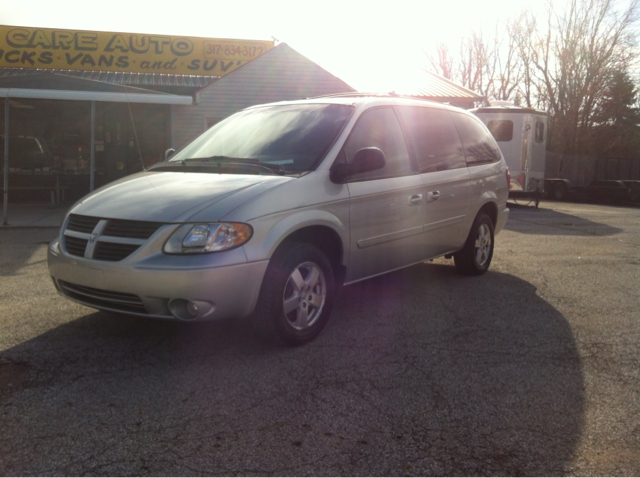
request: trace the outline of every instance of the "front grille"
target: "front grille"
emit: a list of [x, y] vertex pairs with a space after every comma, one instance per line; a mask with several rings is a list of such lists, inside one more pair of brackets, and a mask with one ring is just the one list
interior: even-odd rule
[[92, 258], [96, 260], [109, 261], [113, 262], [123, 260], [140, 247], [139, 245], [114, 243], [101, 241], [97, 243]]
[[67, 230], [69, 230], [91, 234], [101, 218], [71, 214], [67, 225]]
[[132, 294], [109, 291], [74, 284], [59, 280], [58, 283], [63, 294], [71, 298], [100, 309], [104, 308], [124, 312], [147, 314], [146, 308], [141, 300], [138, 296]]
[[75, 256], [84, 257], [85, 250], [89, 239], [85, 239], [69, 236], [65, 236], [64, 241], [67, 253]]
[[108, 236], [132, 238], [147, 239], [163, 224], [161, 223], [141, 221], [122, 220], [110, 219], [107, 224], [106, 228], [104, 229], [103, 234]]
[[65, 251], [71, 255], [97, 260], [115, 262], [123, 260], [135, 251], [161, 227], [163, 223], [144, 221], [138, 221], [104, 218], [71, 214], [67, 223], [67, 227], [64, 234]]

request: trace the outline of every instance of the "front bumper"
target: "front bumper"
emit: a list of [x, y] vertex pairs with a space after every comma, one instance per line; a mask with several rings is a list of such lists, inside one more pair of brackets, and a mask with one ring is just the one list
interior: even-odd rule
[[97, 309], [134, 315], [167, 319], [186, 318], [174, 312], [188, 302], [197, 304], [197, 314], [189, 316], [187, 320], [212, 320], [248, 316], [255, 307], [268, 261], [247, 262], [242, 248], [220, 253], [185, 256], [172, 256], [161, 253], [149, 254], [142, 252], [119, 262], [96, 261], [69, 255], [58, 248], [49, 246], [48, 261], [50, 274], [59, 293], [68, 298], [84, 305]]

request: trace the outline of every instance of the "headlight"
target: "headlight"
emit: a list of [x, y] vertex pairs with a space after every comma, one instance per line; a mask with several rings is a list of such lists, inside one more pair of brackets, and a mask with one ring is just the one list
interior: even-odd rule
[[251, 237], [253, 232], [251, 226], [240, 223], [202, 223], [198, 224], [186, 224], [181, 226], [176, 230], [165, 244], [164, 249], [164, 253], [175, 254], [216, 252], [228, 250], [242, 245], [248, 241]]

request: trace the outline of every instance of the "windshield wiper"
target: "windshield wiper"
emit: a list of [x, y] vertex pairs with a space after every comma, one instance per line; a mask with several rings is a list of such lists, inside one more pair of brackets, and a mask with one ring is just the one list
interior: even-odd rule
[[226, 168], [253, 169], [266, 170], [270, 174], [285, 175], [285, 170], [281, 165], [268, 163], [261, 163], [259, 160], [246, 158], [237, 158], [222, 156], [213, 156], [204, 158], [192, 158], [181, 160], [173, 160], [157, 163], [147, 168], [150, 170], [156, 170], [183, 171], [190, 167], [216, 168], [221, 169]]
[[204, 158], [190, 158], [182, 161], [183, 164], [204, 163], [210, 164], [229, 165], [237, 164], [243, 166], [248, 165], [269, 170], [270, 172], [282, 175], [286, 174], [284, 169], [280, 164], [264, 163], [256, 159], [231, 157], [215, 155], [217, 156], [213, 156]]

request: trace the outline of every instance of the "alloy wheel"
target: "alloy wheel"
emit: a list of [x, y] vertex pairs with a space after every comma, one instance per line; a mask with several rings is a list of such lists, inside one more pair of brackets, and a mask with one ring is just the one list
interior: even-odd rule
[[290, 325], [295, 329], [301, 331], [310, 327], [317, 321], [321, 314], [325, 303], [327, 292], [326, 280], [321, 268], [316, 264], [312, 262], [304, 262], [296, 267], [290, 275], [287, 281], [283, 295], [283, 307], [285, 316]]
[[475, 243], [475, 259], [478, 266], [483, 267], [489, 258], [491, 250], [491, 232], [487, 224], [483, 224], [480, 225]]

